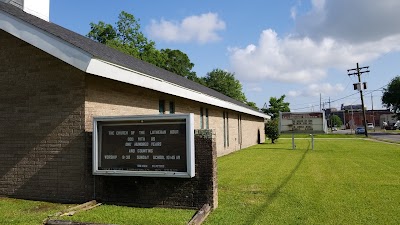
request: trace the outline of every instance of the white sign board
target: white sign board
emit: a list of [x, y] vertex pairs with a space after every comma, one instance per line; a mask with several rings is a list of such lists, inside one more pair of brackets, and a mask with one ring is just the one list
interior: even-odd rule
[[327, 133], [327, 124], [325, 118], [324, 112], [280, 112], [279, 117], [280, 117], [279, 124], [279, 133], [305, 133], [309, 134], [314, 133]]

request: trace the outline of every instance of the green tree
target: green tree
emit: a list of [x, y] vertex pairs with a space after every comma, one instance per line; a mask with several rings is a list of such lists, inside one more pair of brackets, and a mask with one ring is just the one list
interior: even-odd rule
[[107, 44], [107, 42], [117, 38], [117, 33], [113, 26], [109, 24], [105, 24], [105, 23], [101, 21], [97, 24], [91, 23], [90, 22], [91, 30], [86, 36], [94, 40], [103, 44]]
[[279, 127], [278, 129], [279, 123], [279, 119], [275, 118], [277, 119], [268, 120], [265, 124], [265, 133], [268, 138], [269, 139], [270, 139], [272, 144], [274, 144], [277, 139], [278, 139], [280, 135], [279, 134]]
[[271, 116], [271, 119], [279, 118], [279, 112], [290, 112], [289, 104], [291, 103], [284, 102], [284, 100], [286, 96], [284, 95], [283, 94], [280, 98], [272, 97], [270, 99], [268, 108], [263, 108], [262, 111], [267, 114]]
[[105, 23], [101, 21], [97, 23], [90, 23], [91, 29], [87, 36], [88, 37], [94, 40], [107, 45], [118, 50], [134, 57], [150, 63], [164, 69], [187, 78], [196, 82], [203, 83], [202, 79], [198, 78], [196, 74], [192, 69], [194, 65], [186, 54], [179, 50], [164, 49], [160, 50], [156, 49], [154, 42], [146, 38], [146, 36], [141, 32], [140, 27], [139, 20], [135, 18], [132, 14], [122, 11], [119, 15], [115, 26]]
[[214, 69], [214, 70], [210, 72], [204, 77], [203, 78], [204, 84], [208, 87], [213, 89], [221, 93], [239, 101], [244, 103], [246, 102], [246, 98], [243, 92], [242, 91], [242, 86], [239, 80], [235, 79], [234, 74], [220, 69]]
[[115, 27], [109, 24], [105, 24], [105, 23], [101, 21], [96, 24], [94, 23], [90, 23], [91, 29], [87, 36], [92, 39], [109, 46], [140, 59], [147, 61], [159, 62], [159, 60], [162, 55], [155, 47], [155, 43], [153, 41], [149, 41], [145, 36], [140, 30], [140, 26], [139, 21], [133, 15], [123, 11], [118, 15], [118, 20]]
[[339, 116], [337, 115], [332, 115], [330, 119], [331, 122], [331, 126], [334, 127], [339, 127], [343, 125], [343, 123]]
[[247, 105], [258, 111], [259, 109], [256, 105], [256, 103], [252, 102], [246, 102]]
[[163, 49], [162, 48], [161, 53], [165, 55], [165, 61], [163, 65], [161, 67], [169, 71], [195, 81], [197, 77], [195, 72], [191, 70], [194, 66], [194, 65], [186, 54], [179, 50]]
[[395, 113], [398, 120], [400, 120], [400, 76], [396, 76], [396, 77], [392, 79], [389, 83], [386, 88], [384, 88], [382, 99], [382, 103], [385, 107], [389, 109], [394, 113]]

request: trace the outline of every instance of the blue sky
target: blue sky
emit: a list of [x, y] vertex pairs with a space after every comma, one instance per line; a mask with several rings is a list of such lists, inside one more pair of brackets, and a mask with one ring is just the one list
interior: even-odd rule
[[320, 93], [326, 108], [330, 99], [332, 107], [340, 108], [341, 104], [361, 104], [359, 95], [351, 85], [357, 81], [355, 76], [349, 77], [346, 70], [355, 68], [357, 62], [362, 66], [369, 66], [370, 73], [362, 75], [362, 81], [368, 82], [368, 89], [364, 91], [366, 107], [370, 110], [373, 102], [374, 109], [383, 108], [380, 100], [382, 93], [381, 88], [388, 84], [396, 75], [400, 75], [400, 27], [398, 23], [400, 19], [400, 1], [396, 0], [330, 0], [295, 0], [283, 1], [261, 0], [242, 1], [214, 0], [198, 0], [194, 1], [162, 0], [143, 1], [135, 0], [87, 0], [83, 1], [73, 0], [64, 1], [58, 0], [51, 0], [50, 21], [83, 35], [90, 31], [89, 23], [102, 21], [114, 25], [120, 12], [124, 10], [139, 19], [142, 31], [147, 37], [155, 42], [158, 49], [167, 48], [180, 50], [186, 53], [195, 65], [194, 70], [200, 77], [216, 68], [222, 69], [235, 73], [235, 77], [242, 83], [247, 99], [256, 103], [261, 108], [272, 97], [280, 97], [284, 93], [292, 111], [320, 111]]

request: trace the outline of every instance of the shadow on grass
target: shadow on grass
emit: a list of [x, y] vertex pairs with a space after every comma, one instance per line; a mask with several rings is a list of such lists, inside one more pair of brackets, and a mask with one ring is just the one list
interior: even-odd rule
[[[270, 205], [279, 195], [281, 191], [287, 184], [292, 178], [301, 165], [310, 149], [310, 144], [309, 144], [306, 151], [305, 151], [300, 159], [296, 165], [288, 175], [280, 184], [280, 185], [275, 188], [270, 194], [268, 194], [266, 201], [262, 205], [255, 209], [248, 219], [244, 224], [254, 224], [257, 219], [261, 216], [263, 212], [265, 212]], [[279, 149], [287, 149], [285, 148], [276, 148]]]
[[274, 144], [270, 143], [262, 143], [251, 147], [252, 150], [256, 150], [254, 149], [261, 150], [265, 150], [267, 148], [268, 150], [272, 149], [277, 150], [291, 150], [291, 151], [293, 150], [290, 145], [290, 148], [287, 147], [287, 145], [282, 146], [277, 143]]

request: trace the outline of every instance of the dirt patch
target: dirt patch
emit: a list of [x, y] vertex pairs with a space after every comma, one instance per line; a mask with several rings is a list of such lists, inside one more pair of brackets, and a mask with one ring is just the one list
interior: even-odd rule
[[55, 208], [54, 207], [52, 204], [44, 203], [42, 203], [42, 204], [34, 206], [34, 207], [28, 210], [30, 212], [39, 212], [50, 211]]

